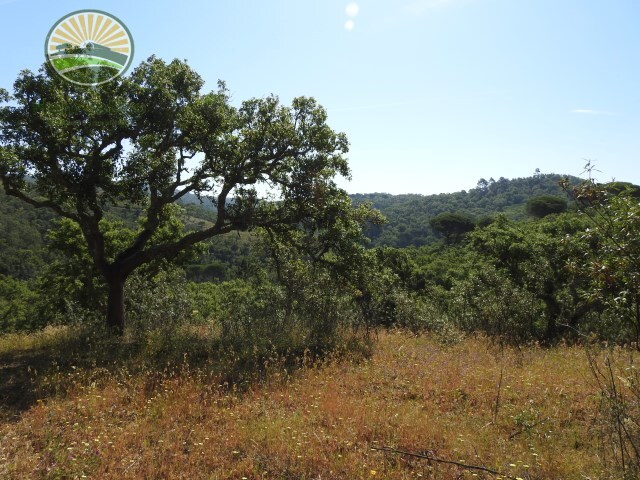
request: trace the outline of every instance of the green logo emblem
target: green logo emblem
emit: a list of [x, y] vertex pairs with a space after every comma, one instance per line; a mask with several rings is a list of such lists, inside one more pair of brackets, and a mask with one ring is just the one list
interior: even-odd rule
[[58, 20], [49, 31], [45, 43], [45, 56], [57, 73], [67, 80], [77, 84], [95, 86], [112, 80], [125, 72], [132, 62], [134, 50], [133, 38], [125, 25], [114, 16], [106, 12], [97, 10], [81, 10], [70, 13]]

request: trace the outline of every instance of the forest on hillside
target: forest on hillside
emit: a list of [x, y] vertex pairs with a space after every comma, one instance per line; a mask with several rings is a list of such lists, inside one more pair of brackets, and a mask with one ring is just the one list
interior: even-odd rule
[[355, 203], [369, 202], [386, 216], [387, 223], [381, 226], [368, 228], [365, 234], [372, 240], [371, 245], [376, 246], [404, 247], [429, 245], [438, 241], [440, 237], [430, 224], [431, 218], [444, 213], [462, 213], [469, 216], [475, 222], [484, 223], [501, 214], [513, 220], [527, 219], [526, 204], [531, 198], [548, 195], [566, 198], [567, 194], [559, 184], [565, 177], [575, 186], [581, 181], [577, 177], [537, 173], [531, 177], [514, 179], [507, 179], [501, 176], [498, 180], [481, 178], [475, 187], [465, 191], [432, 195], [391, 195], [382, 193], [358, 194], [350, 196]]
[[[375, 194], [350, 196], [354, 207], [368, 201], [384, 215], [385, 223], [364, 225], [365, 267], [374, 276], [361, 272], [355, 305], [366, 306], [366, 322], [375, 325], [401, 325], [413, 328], [454, 328], [483, 332], [513, 341], [576, 339], [578, 334], [597, 333], [601, 338], [619, 342], [638, 341], [640, 318], [635, 313], [636, 303], [633, 268], [636, 261], [633, 238], [623, 249], [616, 235], [634, 226], [631, 221], [639, 188], [623, 181], [598, 186], [552, 174], [482, 183], [470, 191], [428, 196]], [[4, 293], [1, 310], [3, 332], [30, 330], [62, 322], [76, 311], [101, 311], [105, 298], [71, 224], [59, 221], [55, 215], [0, 193], [0, 245], [0, 271]], [[284, 305], [303, 307], [299, 300], [288, 298], [297, 286], [313, 288], [315, 279], [294, 270], [295, 258], [281, 258], [260, 232], [232, 232], [207, 242], [146, 280], [137, 280], [153, 289], [167, 289], [172, 307], [181, 306], [183, 315], [195, 311], [199, 321], [211, 321], [239, 306], [232, 302], [222, 314], [223, 299], [233, 290], [247, 297], [282, 291]], [[184, 231], [215, 222], [215, 210], [191, 199], [180, 206], [176, 220]], [[107, 210], [108, 219], [133, 229], [138, 211], [116, 206]], [[531, 211], [532, 200], [556, 198], [565, 206], [559, 212], [537, 214]], [[466, 215], [466, 229], [456, 236], [452, 233], [461, 221], [444, 227], [436, 221], [454, 213]], [[596, 204], [575, 195], [587, 186], [604, 194]], [[595, 266], [608, 259], [608, 277], [594, 272]], [[187, 297], [173, 290], [188, 291]], [[629, 255], [628, 260], [614, 255]]]
[[[430, 245], [442, 241], [442, 236], [429, 225], [432, 218], [444, 213], [464, 213], [477, 223], [487, 222], [501, 214], [513, 220], [527, 220], [526, 204], [529, 199], [548, 194], [566, 199], [567, 193], [562, 190], [559, 182], [566, 177], [556, 174], [539, 174], [531, 177], [509, 180], [501, 177], [498, 181], [480, 179], [477, 187], [469, 190], [447, 194], [427, 195], [395, 195], [380, 193], [349, 195], [353, 205], [369, 203], [385, 217], [385, 222], [380, 225], [367, 224], [364, 231], [368, 248], [383, 246], [398, 248]], [[2, 225], [0, 259], [0, 273], [19, 279], [33, 279], [47, 261], [49, 253], [45, 247], [47, 232], [55, 226], [55, 215], [45, 210], [39, 210], [16, 199], [9, 197], [0, 188], [0, 225]], [[207, 244], [205, 252], [191, 263], [185, 265], [188, 278], [195, 281], [214, 280], [228, 280], [238, 275], [238, 268], [250, 255], [251, 236], [244, 233], [236, 233], [219, 238]], [[186, 195], [180, 203], [183, 209], [182, 219], [187, 229], [209, 224], [216, 220], [215, 208], [209, 198], [198, 198], [194, 195]], [[109, 212], [109, 216], [132, 226], [140, 211], [113, 206]], [[580, 184], [580, 178], [568, 177], [573, 185]]]
[[[160, 452], [181, 452], [180, 469], [195, 475], [204, 468], [248, 475], [255, 471], [301, 475], [321, 471], [328, 476], [354, 476], [365, 461], [370, 476], [386, 470], [388, 478], [416, 471], [424, 475], [456, 475], [463, 471], [489, 471], [518, 478], [565, 478], [576, 472], [592, 472], [598, 478], [633, 478], [640, 464], [631, 449], [638, 444], [637, 431], [628, 426], [639, 420], [633, 350], [640, 344], [639, 287], [640, 187], [622, 182], [600, 185], [588, 180], [573, 184], [553, 175], [565, 197], [542, 189], [515, 206], [526, 213], [513, 216], [487, 208], [461, 219], [472, 219], [471, 227], [454, 215], [451, 223], [435, 221], [463, 211], [452, 199], [461, 194], [425, 197], [434, 211], [422, 214], [433, 232], [431, 244], [406, 247], [378, 246], [363, 236], [363, 261], [339, 278], [308, 263], [295, 252], [254, 231], [226, 234], [170, 264], [130, 279], [126, 336], [115, 341], [100, 328], [106, 296], [73, 225], [3, 195], [0, 214], [3, 268], [0, 278], [0, 363], [9, 375], [0, 382], [1, 415], [22, 417], [1, 450], [10, 463], [0, 466], [11, 479], [35, 469], [32, 450], [20, 435], [46, 446], [56, 456], [37, 461], [58, 472], [122, 473], [121, 452], [146, 452], [144, 461], [129, 464], [140, 477], [178, 468], [174, 453], [159, 462]], [[187, 203], [176, 212], [177, 226], [186, 231], [216, 220], [210, 209]], [[300, 456], [298, 431], [315, 431], [329, 421], [334, 443], [356, 435], [360, 442], [345, 448], [302, 433], [307, 455]], [[142, 423], [141, 447], [111, 430], [116, 427], [130, 429], [132, 416]], [[38, 408], [57, 412], [44, 428], [34, 428], [40, 409], [25, 410], [41, 398], [50, 398]], [[135, 227], [131, 209], [113, 206], [110, 221]], [[240, 425], [238, 440], [222, 436], [214, 448], [208, 445], [212, 432], [230, 428]], [[419, 453], [435, 434], [442, 437], [424, 467]], [[293, 433], [249, 412], [264, 411], [271, 418], [285, 418]], [[540, 178], [506, 181], [516, 193], [522, 184], [540, 182]], [[94, 441], [65, 426], [71, 423], [98, 436]], [[475, 452], [474, 462], [453, 461], [470, 448]], [[594, 344], [625, 346], [601, 354]], [[298, 457], [296, 465], [281, 465], [277, 458]], [[211, 462], [194, 462], [194, 455], [204, 451]], [[92, 405], [92, 414], [78, 416], [84, 402]], [[416, 458], [416, 462], [395, 462], [393, 455]], [[371, 361], [372, 333], [376, 332], [375, 361]], [[377, 444], [380, 435], [401, 440]], [[158, 429], [158, 422], [170, 422], [172, 429]], [[389, 212], [395, 198], [385, 195]], [[497, 449], [494, 438], [507, 438]], [[169, 432], [179, 432], [179, 446]], [[485, 426], [478, 437], [478, 420]], [[103, 416], [116, 426], [103, 425]], [[329, 392], [340, 392], [339, 402]], [[454, 413], [456, 429], [449, 428]], [[421, 211], [412, 203], [413, 216]], [[612, 476], [600, 476], [602, 467]]]
[[[594, 165], [587, 163], [584, 179], [549, 173], [516, 179], [482, 180], [466, 192], [432, 195], [347, 194], [334, 179], [349, 176], [347, 136], [328, 127], [326, 110], [312, 97], [297, 97], [286, 106], [274, 95], [234, 104], [224, 81], [213, 91], [203, 93], [204, 80], [184, 61], [150, 57], [127, 76], [94, 88], [81, 88], [43, 67], [38, 73], [22, 71], [12, 94], [0, 89], [0, 373], [9, 372], [0, 382], [0, 414], [40, 425], [30, 429], [45, 432], [29, 459], [55, 471], [58, 463], [75, 462], [74, 446], [53, 445], [60, 434], [39, 428], [56, 416], [46, 411], [58, 395], [101, 402], [104, 396], [91, 393], [107, 384], [117, 402], [140, 404], [119, 410], [128, 418], [155, 418], [159, 411], [138, 412], [164, 395], [230, 410], [242, 393], [252, 394], [256, 385], [277, 388], [296, 374], [342, 361], [367, 369], [380, 333], [386, 341], [387, 359], [372, 381], [389, 411], [395, 391], [409, 410], [416, 401], [469, 413], [475, 407], [471, 396], [483, 396], [485, 423], [509, 441], [526, 441], [535, 427], [552, 421], [562, 424], [553, 405], [536, 411], [532, 396], [515, 398], [502, 390], [505, 357], [525, 349], [545, 373], [555, 352], [568, 364], [582, 345], [589, 355], [581, 371], [590, 369], [601, 404], [583, 406], [599, 419], [611, 465], [631, 479], [640, 472], [640, 379], [634, 367], [635, 351], [640, 350], [640, 187], [624, 181], [599, 183], [592, 176]], [[461, 375], [471, 369], [492, 387], [469, 393], [464, 385], [447, 385], [448, 367], [443, 367], [437, 396], [427, 386], [417, 394], [408, 381], [397, 388], [394, 363], [401, 357], [404, 371], [427, 360], [414, 351], [408, 356], [393, 337], [399, 331], [424, 353], [426, 348]], [[501, 359], [490, 373], [465, 359], [481, 356], [474, 348]], [[545, 479], [569, 470], [548, 460], [539, 469]], [[367, 431], [365, 413], [354, 423], [367, 443], [382, 433]], [[569, 447], [591, 458], [594, 450], [582, 436]], [[246, 469], [256, 474], [265, 462], [256, 452]], [[95, 468], [113, 469], [105, 459], [82, 457]], [[499, 468], [478, 471], [507, 478], [525, 478], [504, 474], [504, 457]], [[529, 405], [499, 418], [511, 400]], [[399, 430], [390, 419], [383, 434], [392, 439]], [[341, 417], [320, 420], [323, 428], [335, 428]], [[189, 455], [192, 428], [179, 448]], [[64, 476], [81, 477], [84, 473], [66, 465]], [[454, 359], [445, 351], [450, 345], [463, 345]], [[521, 461], [507, 466], [524, 472], [530, 465]], [[609, 346], [612, 353], [602, 361], [594, 359]], [[295, 470], [279, 464], [275, 476]], [[303, 416], [319, 405], [314, 395]], [[471, 417], [469, 431], [478, 431], [477, 417]], [[14, 459], [25, 445], [11, 444]], [[33, 469], [17, 462], [13, 473]], [[39, 411], [40, 396], [53, 400]], [[226, 437], [235, 456], [243, 451]], [[468, 464], [443, 460], [465, 471]], [[570, 409], [564, 416], [587, 415]], [[546, 432], [535, 441], [547, 442]], [[581, 388], [569, 387], [577, 397]]]

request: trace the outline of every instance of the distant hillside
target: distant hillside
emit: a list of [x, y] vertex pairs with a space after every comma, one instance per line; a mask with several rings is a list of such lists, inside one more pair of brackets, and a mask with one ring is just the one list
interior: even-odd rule
[[[350, 195], [355, 203], [370, 202], [387, 217], [388, 225], [370, 228], [366, 234], [372, 241], [372, 246], [380, 246], [384, 245], [397, 247], [420, 246], [436, 242], [438, 238], [429, 225], [430, 218], [445, 212], [456, 212], [469, 214], [477, 220], [502, 214], [514, 219], [526, 218], [525, 204], [531, 197], [546, 195], [567, 196], [558, 183], [567, 176], [555, 174], [541, 174], [530, 177], [513, 179], [500, 178], [498, 181], [481, 179], [476, 187], [468, 191], [424, 196], [415, 194], [401, 195], [394, 195], [382, 193], [362, 194]], [[580, 183], [581, 179], [569, 176], [569, 183], [574, 184]]]
[[47, 230], [52, 227], [55, 214], [49, 211], [35, 208], [14, 197], [7, 196], [0, 186], [0, 275], [5, 275], [20, 279], [32, 278], [42, 267], [47, 261], [48, 257], [44, 240], [44, 236]]
[[[567, 176], [555, 174], [541, 174], [530, 177], [513, 179], [500, 178], [496, 181], [492, 177], [488, 180], [481, 179], [475, 188], [460, 192], [430, 195], [408, 194], [395, 195], [384, 193], [356, 194], [349, 195], [354, 203], [370, 202], [387, 217], [388, 225], [369, 228], [366, 233], [371, 240], [370, 246], [392, 246], [396, 247], [419, 246], [430, 244], [439, 240], [429, 225], [429, 220], [440, 213], [451, 212], [467, 213], [477, 220], [503, 214], [513, 219], [522, 219], [526, 217], [525, 204], [530, 198], [543, 195], [567, 196], [558, 183]], [[182, 201], [193, 217], [211, 219], [214, 215], [214, 208], [210, 199], [204, 197], [201, 202], [195, 195], [187, 194]], [[581, 179], [568, 175], [570, 184], [580, 184]]]
[[[54, 227], [57, 215], [47, 209], [37, 209], [14, 197], [6, 195], [0, 185], [0, 274], [22, 280], [34, 279], [52, 258], [46, 247], [46, 232]], [[250, 234], [229, 233], [211, 240], [201, 260], [186, 267], [189, 278], [196, 280], [227, 279], [235, 276], [250, 254]], [[207, 228], [215, 219], [215, 213], [210, 202], [205, 199], [204, 205], [193, 195], [182, 205], [186, 210], [183, 220], [187, 229]], [[118, 207], [110, 207], [106, 213], [106, 218], [122, 220], [126, 225], [132, 228], [136, 226], [141, 210], [137, 208]]]
[[[448, 194], [428, 195], [394, 195], [379, 193], [351, 195], [353, 202], [358, 203], [369, 201], [387, 217], [389, 223], [382, 227], [373, 227], [366, 232], [371, 241], [370, 246], [390, 245], [395, 247], [418, 246], [435, 243], [438, 239], [429, 225], [429, 221], [433, 216], [446, 212], [458, 212], [470, 214], [477, 219], [494, 216], [502, 213], [513, 219], [525, 218], [525, 202], [532, 197], [545, 194], [565, 196], [559, 185], [562, 175], [547, 174], [509, 180], [504, 178], [479, 181], [477, 187], [470, 190]], [[23, 279], [33, 278], [48, 261], [44, 237], [47, 230], [53, 226], [54, 214], [45, 210], [37, 210], [15, 198], [6, 196], [0, 187], [0, 274]], [[212, 240], [201, 260], [187, 269], [190, 278], [201, 280], [217, 278], [222, 279], [232, 278], [241, 270], [247, 268], [246, 262], [250, 255], [251, 235], [233, 233]], [[210, 200], [205, 198], [202, 203], [195, 195], [186, 195], [182, 204], [186, 211], [184, 218], [187, 228], [200, 228], [215, 220], [215, 211]], [[140, 210], [112, 206], [108, 213], [108, 217], [120, 219], [133, 228]], [[570, 183], [579, 183], [581, 179], [570, 177]]]

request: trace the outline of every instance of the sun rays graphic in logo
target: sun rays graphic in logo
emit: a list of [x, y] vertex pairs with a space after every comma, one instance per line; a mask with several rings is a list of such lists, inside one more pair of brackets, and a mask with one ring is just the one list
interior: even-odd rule
[[57, 73], [67, 80], [77, 84], [95, 86], [112, 80], [125, 72], [132, 62], [134, 49], [133, 39], [127, 27], [118, 19], [107, 12], [96, 10], [81, 10], [66, 15], [56, 22], [49, 32], [45, 42], [45, 56]]

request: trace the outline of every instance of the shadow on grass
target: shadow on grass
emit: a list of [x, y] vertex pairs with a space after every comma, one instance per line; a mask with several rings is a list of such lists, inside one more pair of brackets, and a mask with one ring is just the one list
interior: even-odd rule
[[54, 397], [64, 397], [79, 387], [112, 378], [140, 376], [152, 390], [165, 378], [178, 374], [187, 375], [197, 372], [198, 377], [211, 384], [241, 392], [255, 383], [285, 380], [297, 370], [342, 357], [347, 353], [357, 358], [369, 356], [371, 352], [371, 342], [350, 336], [323, 348], [305, 345], [290, 339], [280, 339], [277, 346], [269, 341], [248, 340], [222, 341], [219, 336], [197, 328], [185, 328], [172, 332], [163, 330], [148, 332], [143, 336], [127, 335], [121, 338], [83, 328], [59, 327], [28, 335], [6, 335], [0, 338], [0, 420], [6, 421], [15, 420], [38, 401]]
[[91, 332], [84, 329], [73, 329], [66, 327], [48, 329], [28, 335], [24, 334], [13, 334], [0, 337], [0, 416], [4, 419], [15, 417], [32, 406], [37, 401], [66, 391], [69, 386], [65, 384], [64, 378], [72, 372], [102, 367], [111, 372], [135, 358], [137, 349], [134, 343], [110, 341], [107, 337], [101, 334], [91, 336]]

